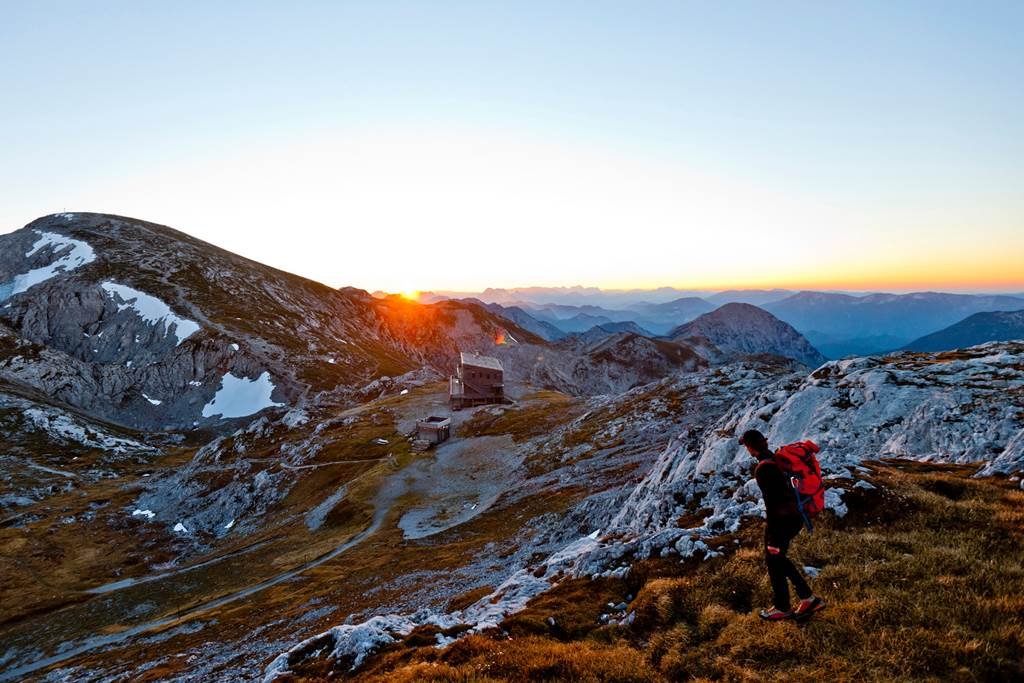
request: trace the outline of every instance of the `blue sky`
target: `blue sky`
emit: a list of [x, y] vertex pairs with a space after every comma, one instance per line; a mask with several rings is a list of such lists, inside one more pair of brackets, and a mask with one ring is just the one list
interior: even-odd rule
[[[243, 254], [330, 283], [396, 290], [520, 285], [697, 286], [756, 285], [1024, 289], [1024, 200], [1024, 3], [522, 3], [377, 1], [361, 3], [4, 3], [0, 39], [0, 143], [0, 231], [14, 230], [38, 215], [66, 209], [128, 214], [168, 224]], [[487, 268], [439, 268], [401, 247], [427, 241], [442, 246], [454, 264], [466, 261], [481, 238], [500, 246], [504, 258]]]

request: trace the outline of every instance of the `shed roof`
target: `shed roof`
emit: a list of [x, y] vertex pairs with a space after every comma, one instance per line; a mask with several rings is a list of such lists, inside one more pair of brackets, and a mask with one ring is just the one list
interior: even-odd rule
[[463, 365], [467, 365], [494, 370], [503, 371], [502, 365], [498, 359], [491, 357], [485, 356], [470, 352], [460, 352], [460, 361]]

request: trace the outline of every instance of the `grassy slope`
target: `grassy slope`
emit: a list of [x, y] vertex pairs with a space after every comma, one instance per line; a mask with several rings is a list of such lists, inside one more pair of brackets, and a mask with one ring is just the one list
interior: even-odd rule
[[[637, 564], [626, 581], [569, 581], [533, 601], [527, 609], [504, 622], [504, 632], [468, 637], [441, 651], [431, 646], [430, 633], [418, 632], [372, 659], [355, 677], [366, 682], [529, 680], [629, 681], [706, 679], [749, 680], [779, 677], [791, 680], [903, 680], [907, 679], [1006, 680], [1024, 677], [1024, 493], [1003, 479], [971, 480], [972, 468], [889, 462], [874, 464], [876, 491], [857, 489], [847, 495], [850, 512], [844, 519], [824, 518], [813, 536], [802, 535], [794, 545], [793, 558], [822, 569], [812, 584], [831, 605], [807, 625], [761, 623], [755, 611], [770, 600], [760, 549], [759, 522], [720, 540], [726, 556], [701, 563], [658, 560]], [[629, 607], [637, 614], [632, 626], [602, 626], [598, 621], [607, 604], [634, 596]], [[340, 661], [333, 670], [311, 669], [296, 671], [299, 680], [337, 678], [348, 666]]]

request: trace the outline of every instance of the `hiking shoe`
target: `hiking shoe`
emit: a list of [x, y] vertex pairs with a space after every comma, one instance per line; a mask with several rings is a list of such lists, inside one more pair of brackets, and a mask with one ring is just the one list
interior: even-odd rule
[[798, 620], [808, 619], [812, 614], [825, 608], [826, 604], [824, 600], [818, 596], [814, 595], [809, 598], [802, 600], [801, 602], [793, 613], [793, 617]]
[[795, 614], [791, 611], [783, 611], [775, 608], [759, 610], [759, 616], [762, 620], [771, 621], [779, 621], [791, 618]]

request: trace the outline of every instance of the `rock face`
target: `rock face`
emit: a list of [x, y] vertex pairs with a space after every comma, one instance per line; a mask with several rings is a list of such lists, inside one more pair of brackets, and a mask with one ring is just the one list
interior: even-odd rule
[[924, 336], [905, 346], [903, 350], [920, 351], [942, 351], [968, 347], [992, 341], [1024, 340], [1024, 310], [1016, 311], [1000, 311], [977, 313], [940, 331]]
[[730, 303], [674, 329], [668, 335], [673, 341], [687, 343], [704, 350], [714, 360], [724, 360], [742, 355], [767, 353], [793, 359], [815, 368], [826, 360], [796, 329], [763, 310], [750, 304]]

